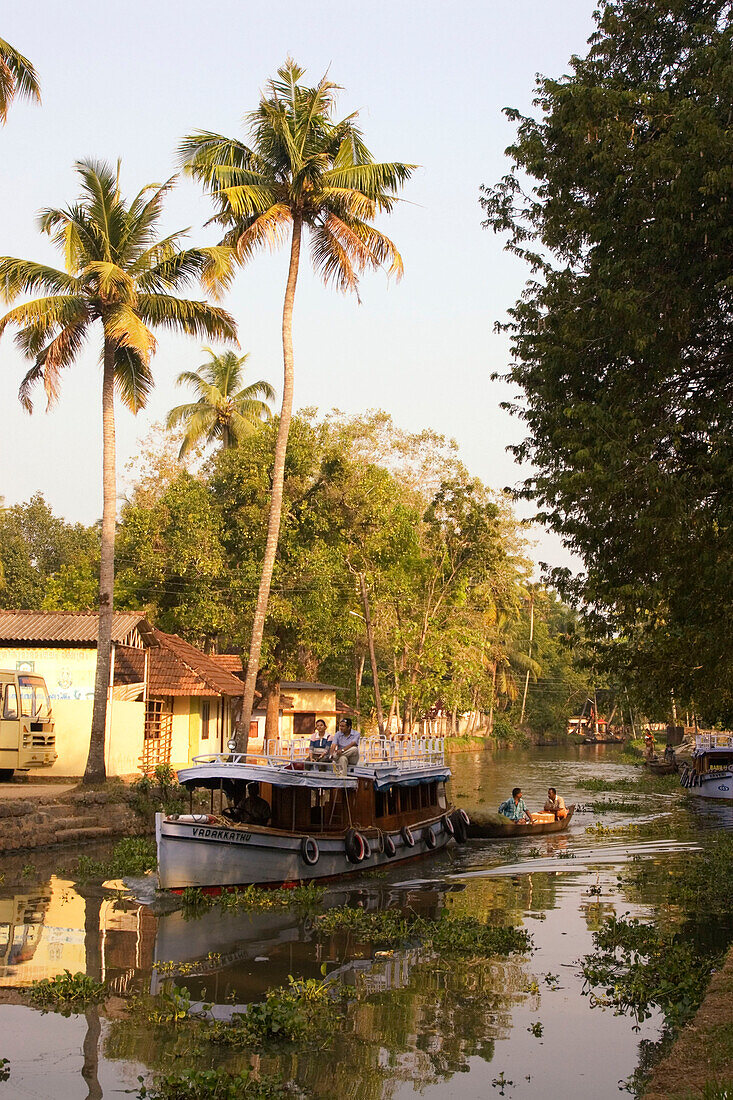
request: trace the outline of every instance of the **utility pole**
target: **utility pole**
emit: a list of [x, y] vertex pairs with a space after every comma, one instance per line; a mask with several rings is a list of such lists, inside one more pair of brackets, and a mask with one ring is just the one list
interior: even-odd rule
[[384, 722], [375, 651], [367, 588], [364, 574], [360, 571], [358, 574], [362, 599], [370, 658], [374, 687], [377, 718], [380, 736], [384, 736]]
[[[530, 628], [529, 643], [528, 658], [531, 659], [532, 651], [534, 624], [534, 593], [532, 592], [530, 599]], [[530, 670], [528, 667], [526, 675], [520, 718], [520, 726], [524, 718], [530, 674]]]

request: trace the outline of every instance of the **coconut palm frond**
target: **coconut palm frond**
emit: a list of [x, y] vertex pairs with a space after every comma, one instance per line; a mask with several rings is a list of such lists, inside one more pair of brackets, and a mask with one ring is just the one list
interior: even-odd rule
[[0, 257], [0, 294], [5, 301], [10, 302], [21, 294], [29, 294], [41, 291], [55, 293], [77, 293], [79, 288], [78, 280], [67, 273], [43, 264], [11, 257]]
[[39, 104], [41, 100], [40, 83], [35, 69], [31, 62], [7, 42], [0, 38], [0, 123], [6, 123], [9, 106], [15, 97], [36, 100]]
[[58, 399], [60, 388], [60, 374], [62, 369], [71, 365], [82, 347], [88, 330], [87, 320], [83, 319], [64, 326], [55, 338], [38, 352], [35, 364], [25, 375], [19, 388], [19, 399], [26, 411], [32, 412], [31, 390], [37, 382], [43, 380], [47, 403], [47, 408], [51, 408]]
[[115, 387], [122, 401], [135, 414], [145, 407], [154, 382], [148, 358], [143, 357], [132, 345], [116, 347], [114, 356]]
[[177, 330], [193, 336], [225, 340], [236, 340], [236, 324], [232, 316], [226, 311], [202, 301], [179, 299], [170, 295], [145, 293], [138, 296], [137, 309], [142, 319], [149, 325], [158, 325], [173, 330]]
[[129, 349], [133, 350], [143, 363], [148, 364], [155, 351], [157, 343], [153, 334], [135, 310], [125, 303], [115, 306], [107, 311], [103, 319], [105, 338], [117, 348]]

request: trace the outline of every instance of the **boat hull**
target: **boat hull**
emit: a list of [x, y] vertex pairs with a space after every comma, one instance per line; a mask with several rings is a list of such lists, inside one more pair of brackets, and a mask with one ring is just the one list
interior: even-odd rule
[[482, 823], [473, 818], [467, 828], [467, 835], [472, 838], [506, 838], [552, 834], [561, 832], [567, 829], [572, 818], [575, 806], [571, 804], [565, 818], [551, 822], [541, 822], [533, 825], [526, 823], [517, 823], [507, 820], [506, 824], [496, 824], [492, 822], [486, 822]]
[[702, 797], [729, 801], [733, 799], [733, 770], [714, 775], [710, 773], [699, 775], [695, 783], [688, 788], [691, 794]]
[[[390, 833], [396, 850], [392, 859], [374, 847], [369, 856], [357, 863], [350, 863], [346, 855], [344, 835], [316, 836], [318, 859], [313, 865], [306, 862], [303, 853], [303, 834], [289, 834], [260, 827], [237, 828], [205, 823], [194, 823], [169, 820], [159, 813], [156, 817], [159, 886], [163, 889], [183, 889], [187, 887], [216, 887], [258, 885], [274, 886], [294, 882], [338, 878], [388, 866], [441, 850], [453, 839], [440, 817], [411, 827], [415, 846], [409, 846], [400, 833]], [[431, 826], [436, 844], [431, 848], [426, 837]]]

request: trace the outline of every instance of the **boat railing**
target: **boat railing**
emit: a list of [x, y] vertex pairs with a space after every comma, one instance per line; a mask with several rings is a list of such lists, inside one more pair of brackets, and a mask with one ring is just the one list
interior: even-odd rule
[[700, 751], [729, 750], [733, 750], [733, 734], [729, 731], [712, 731], [696, 735], [696, 749]]
[[[415, 770], [430, 766], [441, 766], [445, 764], [444, 738], [440, 737], [427, 737], [403, 739], [384, 737], [363, 737], [359, 744], [359, 767], [391, 766], [401, 770]], [[233, 752], [198, 755], [193, 758], [195, 765], [224, 764], [257, 765], [285, 767], [308, 764], [310, 770], [333, 771], [333, 765], [322, 760], [312, 760], [311, 755], [310, 739], [306, 738], [278, 739], [265, 740], [262, 752], [254, 753], [250, 752], [244, 753]]]

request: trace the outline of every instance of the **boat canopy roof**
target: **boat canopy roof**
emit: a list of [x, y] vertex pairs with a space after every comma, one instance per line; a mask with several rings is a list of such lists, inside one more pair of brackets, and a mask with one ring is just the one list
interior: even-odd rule
[[410, 786], [448, 780], [451, 773], [446, 765], [442, 738], [425, 738], [395, 741], [388, 738], [362, 738], [360, 742], [360, 758], [357, 766], [349, 767], [345, 776], [335, 769], [332, 763], [310, 759], [310, 741], [299, 738], [286, 741], [267, 741], [262, 754], [219, 753], [194, 757], [193, 765], [178, 771], [179, 781], [187, 787], [216, 787], [226, 781], [259, 782], [281, 787], [291, 787], [356, 789], [359, 780], [372, 780], [377, 790], [385, 790], [394, 785]]

